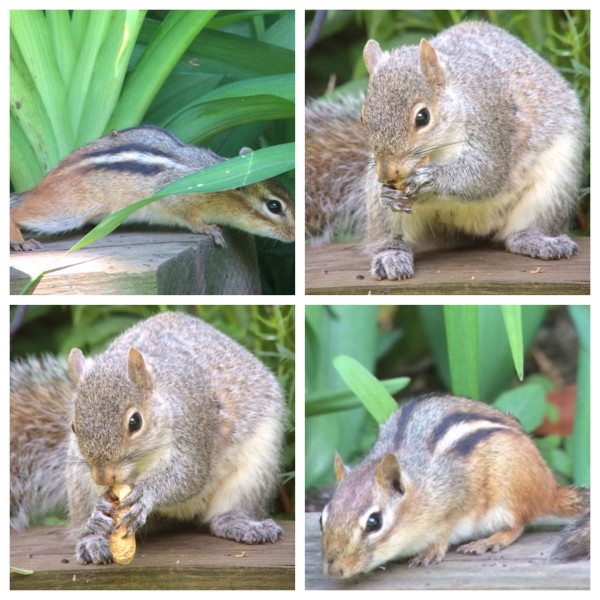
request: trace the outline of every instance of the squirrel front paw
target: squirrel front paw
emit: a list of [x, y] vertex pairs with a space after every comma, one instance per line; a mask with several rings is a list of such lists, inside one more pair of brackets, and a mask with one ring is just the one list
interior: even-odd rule
[[274, 543], [281, 537], [283, 531], [272, 519], [256, 520], [242, 512], [233, 511], [214, 517], [210, 522], [210, 529], [215, 536], [231, 539], [245, 544]]
[[425, 163], [415, 168], [415, 170], [404, 180], [405, 192], [407, 197], [430, 191], [436, 188], [438, 174], [440, 167], [434, 163]]
[[407, 249], [385, 249], [374, 255], [371, 264], [371, 274], [375, 279], [380, 280], [386, 279], [391, 280], [397, 280], [408, 279], [414, 275], [414, 261], [412, 252]]
[[108, 540], [103, 536], [95, 534], [91, 534], [85, 536], [78, 541], [76, 548], [76, 556], [78, 561], [82, 564], [107, 564], [113, 562], [113, 557], [108, 544]]
[[132, 535], [145, 524], [151, 511], [152, 507], [148, 502], [144, 490], [143, 485], [135, 485], [127, 497], [120, 502], [119, 507], [120, 511], [127, 507], [130, 507], [128, 511], [121, 515], [121, 526], [127, 526], [127, 536]]

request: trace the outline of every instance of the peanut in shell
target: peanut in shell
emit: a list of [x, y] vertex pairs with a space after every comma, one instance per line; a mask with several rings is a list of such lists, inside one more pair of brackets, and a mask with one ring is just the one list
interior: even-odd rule
[[[136, 550], [136, 544], [135, 535], [125, 536], [127, 528], [120, 525], [122, 518], [128, 509], [127, 507], [123, 510], [117, 509], [115, 513], [115, 519], [117, 530], [110, 535], [109, 542], [109, 547], [112, 554], [114, 562], [120, 564], [127, 564], [132, 561]], [[111, 488], [111, 492], [118, 499], [114, 502], [117, 506], [131, 493], [131, 487], [127, 485], [116, 485]]]

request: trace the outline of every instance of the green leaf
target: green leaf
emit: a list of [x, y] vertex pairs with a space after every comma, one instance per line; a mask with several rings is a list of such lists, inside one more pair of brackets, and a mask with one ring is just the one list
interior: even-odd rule
[[37, 90], [51, 124], [51, 133], [56, 141], [59, 155], [58, 159], [70, 152], [73, 148], [73, 132], [68, 113], [65, 109], [67, 105], [67, 92], [53, 51], [53, 47], [46, 20], [43, 11], [31, 10], [13, 10], [11, 14], [11, 30], [22, 54], [25, 63]]
[[156, 30], [141, 59], [128, 78], [116, 108], [110, 122], [110, 128], [119, 129], [130, 126], [134, 123], [140, 123], [150, 104], [175, 65], [197, 35], [206, 25], [217, 11], [203, 10], [193, 11], [171, 11]]
[[167, 123], [167, 128], [176, 135], [185, 130], [194, 143], [201, 143], [216, 135], [239, 125], [261, 121], [271, 121], [279, 119], [293, 118], [295, 109], [294, 103], [275, 96], [249, 96], [251, 97], [226, 99], [203, 103], [187, 108]]
[[546, 413], [546, 391], [543, 385], [532, 383], [526, 383], [501, 394], [493, 404], [497, 408], [516, 417], [521, 424], [525, 431], [530, 432], [536, 429], [542, 422]]
[[379, 380], [372, 375], [364, 366], [354, 359], [348, 356], [341, 355], [335, 358], [333, 362], [334, 366], [344, 381], [348, 386], [356, 395], [363, 404], [367, 410], [378, 423], [383, 423], [397, 408], [397, 403]]
[[479, 399], [479, 368], [478, 355], [479, 351], [478, 306], [444, 306], [444, 320], [448, 351], [449, 363], [453, 393], [475, 399]]
[[576, 328], [579, 342], [578, 355], [577, 390], [576, 410], [574, 424], [573, 475], [575, 484], [581, 486], [590, 486], [590, 472], [591, 432], [590, 411], [591, 393], [590, 384], [591, 380], [590, 351], [591, 335], [590, 306], [579, 306], [571, 305], [568, 310]]
[[524, 374], [524, 345], [523, 334], [522, 311], [520, 305], [501, 306], [504, 322], [513, 360], [518, 377], [522, 382]]
[[[354, 409], [364, 405], [351, 390], [341, 390], [334, 392], [317, 393], [307, 396], [305, 409], [306, 417], [311, 417]], [[387, 380], [382, 380], [381, 383], [387, 392], [391, 395], [400, 391], [406, 387], [410, 382], [410, 378], [404, 377]]]
[[[82, 64], [78, 85], [73, 84], [72, 101], [81, 105], [81, 117], [76, 124], [78, 145], [89, 142], [107, 132], [109, 121], [119, 101], [130, 58], [145, 15], [145, 11], [115, 11], [110, 17], [107, 30], [97, 50], [97, 54]], [[95, 19], [90, 19], [89, 28], [95, 28]], [[130, 126], [140, 122], [132, 119], [126, 125]], [[88, 76], [90, 76], [89, 86], [83, 87]], [[86, 40], [85, 48], [91, 43]], [[91, 11], [94, 13], [103, 11]]]

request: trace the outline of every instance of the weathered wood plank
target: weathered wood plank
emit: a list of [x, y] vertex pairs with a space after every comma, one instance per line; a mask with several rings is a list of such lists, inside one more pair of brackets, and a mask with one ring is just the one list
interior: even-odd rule
[[385, 568], [348, 580], [329, 580], [323, 575], [321, 546], [318, 520], [319, 513], [306, 514], [305, 571], [305, 585], [307, 590], [322, 589], [344, 590], [391, 589], [590, 589], [590, 561], [580, 561], [566, 564], [548, 563], [544, 562], [559, 534], [556, 527], [551, 527], [547, 530], [528, 531], [515, 543], [499, 553], [480, 556], [469, 556], [450, 551], [442, 563], [431, 567], [409, 569], [406, 563], [390, 563]]
[[497, 248], [463, 248], [431, 252], [417, 256], [415, 263], [416, 274], [413, 278], [403, 281], [376, 281], [370, 276], [369, 267], [370, 260], [357, 243], [338, 243], [306, 250], [306, 274], [305, 285], [307, 294], [471, 294], [475, 295], [502, 294], [590, 294], [590, 238], [578, 237], [579, 253], [570, 260], [542, 261], [524, 256], [512, 254]]
[[208, 236], [176, 232], [116, 232], [64, 258], [63, 253], [79, 240], [81, 236], [70, 236], [44, 242], [44, 250], [35, 252], [10, 253], [11, 276], [11, 294], [19, 294], [31, 276], [36, 276], [41, 270], [51, 269], [30, 293], [67, 295], [78, 294], [133, 294], [137, 295], [158, 294], [260, 294], [260, 286], [255, 246], [252, 235], [223, 228], [227, 248], [218, 248]]
[[187, 530], [152, 534], [145, 539], [138, 539], [136, 556], [130, 565], [79, 565], [73, 557], [74, 543], [67, 537], [65, 528], [49, 527], [36, 527], [21, 533], [11, 532], [11, 566], [35, 571], [32, 575], [11, 574], [10, 589], [272, 589], [295, 589], [295, 541], [294, 522], [280, 522], [284, 530], [283, 538], [274, 544], [247, 545], [211, 536], [207, 533]]

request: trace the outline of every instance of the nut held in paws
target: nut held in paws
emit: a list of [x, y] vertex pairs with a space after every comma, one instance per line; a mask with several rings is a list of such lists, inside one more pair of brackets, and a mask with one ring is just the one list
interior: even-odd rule
[[[109, 547], [113, 556], [114, 563], [123, 564], [127, 564], [131, 562], [135, 554], [136, 546], [135, 535], [124, 537], [126, 531], [126, 527], [120, 525], [122, 516], [128, 509], [121, 511], [117, 508], [115, 516], [117, 531], [111, 534], [109, 541]], [[111, 488], [111, 492], [118, 498], [115, 502], [117, 506], [128, 496], [131, 491], [131, 487], [127, 485], [116, 485]]]

